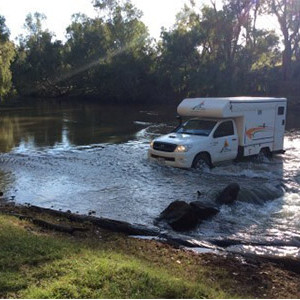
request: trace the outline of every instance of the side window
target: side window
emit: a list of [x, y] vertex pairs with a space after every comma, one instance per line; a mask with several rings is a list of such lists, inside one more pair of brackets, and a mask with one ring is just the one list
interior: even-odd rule
[[284, 107], [278, 107], [278, 115], [284, 115]]
[[234, 129], [232, 121], [227, 121], [222, 123], [221, 123], [216, 130], [213, 137], [216, 138], [221, 137], [234, 135]]

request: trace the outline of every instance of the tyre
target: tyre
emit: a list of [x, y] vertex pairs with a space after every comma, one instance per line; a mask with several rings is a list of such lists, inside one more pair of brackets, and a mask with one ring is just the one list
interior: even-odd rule
[[206, 168], [212, 168], [212, 164], [209, 155], [205, 153], [199, 153], [194, 159], [192, 166], [192, 168], [200, 170], [202, 170]]
[[266, 159], [270, 160], [272, 158], [272, 154], [270, 150], [268, 149], [270, 148], [262, 148], [257, 156], [258, 161], [261, 162], [265, 161]]

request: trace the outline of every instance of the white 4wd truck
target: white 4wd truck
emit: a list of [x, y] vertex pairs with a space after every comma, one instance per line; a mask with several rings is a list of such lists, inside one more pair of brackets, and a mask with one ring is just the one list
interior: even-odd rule
[[262, 153], [266, 155], [278, 152], [283, 152], [283, 143], [286, 119], [286, 114], [287, 100], [282, 98], [231, 97], [233, 98], [200, 98], [186, 99], [181, 102], [177, 109], [178, 114], [182, 117], [187, 117], [190, 119], [180, 125], [171, 133], [152, 140], [148, 153], [148, 157], [152, 160], [157, 160], [171, 166], [183, 168], [188, 168], [192, 167], [197, 168], [201, 167], [205, 164], [211, 167], [215, 164], [224, 161], [236, 159], [238, 157], [245, 157], [255, 155]]

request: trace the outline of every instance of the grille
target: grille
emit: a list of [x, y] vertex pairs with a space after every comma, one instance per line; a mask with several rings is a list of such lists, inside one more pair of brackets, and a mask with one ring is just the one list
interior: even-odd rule
[[166, 152], [174, 152], [177, 146], [176, 144], [165, 143], [161, 142], [154, 142], [153, 149], [156, 150]]

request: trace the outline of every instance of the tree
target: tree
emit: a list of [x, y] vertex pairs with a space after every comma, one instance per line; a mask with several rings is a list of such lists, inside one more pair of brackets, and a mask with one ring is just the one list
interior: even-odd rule
[[[210, 32], [207, 37], [213, 36], [214, 38], [213, 44], [217, 47], [219, 63], [224, 65], [224, 75], [225, 75], [228, 94], [232, 94], [236, 89], [237, 85], [236, 81], [240, 79], [240, 74], [246, 74], [250, 69], [253, 62], [257, 44], [257, 39], [259, 36], [256, 26], [256, 21], [259, 8], [259, 1], [245, 0], [225, 0], [221, 10], [217, 10], [216, 5], [212, 1], [213, 5], [212, 8], [204, 8], [203, 13], [204, 22], [209, 24]], [[241, 65], [241, 58], [243, 55], [246, 58]]]
[[62, 43], [59, 41], [52, 42], [54, 35], [47, 30], [43, 30], [42, 25], [47, 16], [36, 12], [34, 15], [30, 14], [27, 15], [24, 27], [26, 28], [28, 33], [25, 37], [21, 36], [20, 39], [20, 45], [18, 49], [18, 54], [14, 63], [14, 82], [20, 94], [34, 96], [61, 96], [64, 92], [64, 87], [58, 85], [57, 78], [63, 69], [62, 56]]
[[282, 59], [283, 80], [290, 80], [292, 77], [292, 60], [293, 56], [300, 58], [299, 57], [300, 28], [300, 0], [267, 0], [266, 3], [267, 7], [267, 11], [273, 14], [277, 17], [283, 37], [284, 49]]
[[162, 33], [162, 41], [159, 47], [160, 56], [159, 56], [157, 65], [160, 76], [164, 76], [169, 82], [171, 88], [181, 97], [193, 92], [190, 90], [192, 89], [191, 85], [192, 79], [199, 68], [199, 54], [197, 48], [199, 40], [199, 32], [196, 30], [188, 30], [181, 28], [182, 29], [177, 28], [170, 32], [164, 31]]
[[[153, 63], [152, 58], [151, 40], [146, 26], [141, 20], [142, 13], [129, 1], [107, 0], [99, 1], [94, 1], [96, 7], [99, 7], [101, 12], [108, 16], [103, 18], [109, 30], [111, 46], [108, 52], [107, 68], [104, 72], [111, 79], [108, 85], [108, 89], [102, 85], [108, 98], [114, 99], [116, 101], [129, 101], [133, 102], [142, 101], [143, 98], [150, 99], [153, 89], [149, 84], [152, 80], [151, 68]], [[99, 69], [98, 78], [103, 74]]]
[[0, 41], [4, 42], [8, 42], [9, 40], [10, 32], [8, 28], [5, 23], [6, 22], [5, 17], [4, 17], [0, 15]]
[[73, 16], [71, 25], [67, 29], [67, 41], [64, 48], [65, 53], [64, 55], [66, 66], [66, 70], [64, 77], [69, 81], [72, 88], [72, 93], [75, 93], [79, 95], [94, 94], [95, 90], [94, 83], [92, 78], [96, 68], [105, 61], [109, 47], [110, 49], [110, 33], [105, 23], [100, 18], [93, 19], [89, 18], [85, 15], [81, 14], [77, 14]]
[[222, 96], [239, 94], [247, 92], [252, 93], [259, 89], [261, 93], [267, 89], [257, 88], [259, 83], [252, 78], [254, 73], [258, 73], [265, 68], [273, 68], [278, 61], [278, 52], [276, 48], [278, 44], [278, 38], [274, 32], [256, 29], [256, 20], [260, 6], [252, 1], [244, 0], [227, 0], [220, 10], [213, 1], [211, 6], [203, 6], [198, 13], [194, 4], [190, 6], [186, 5], [178, 15], [175, 26], [169, 31], [162, 31], [162, 41], [159, 48], [158, 69], [160, 74], [164, 76], [164, 82], [169, 82], [170, 86], [179, 97], [199, 95], [208, 96]]
[[99, 15], [95, 20], [83, 15], [74, 15], [72, 24], [67, 29], [67, 35], [68, 39], [65, 46], [65, 51], [67, 66], [69, 70], [66, 75], [72, 83], [73, 93], [86, 96], [97, 96], [103, 99], [112, 99], [115, 101], [138, 101], [141, 97], [141, 93], [146, 84], [151, 67], [151, 56], [150, 41], [147, 28], [140, 19], [141, 13], [128, 1], [123, 2], [115, 0], [108, 1], [94, 1], [95, 7], [99, 11]]
[[0, 100], [2, 100], [11, 92], [12, 88], [12, 75], [10, 67], [14, 57], [15, 53], [15, 49], [13, 43], [9, 41], [9, 31], [5, 24], [5, 18], [2, 16], [0, 16]]

